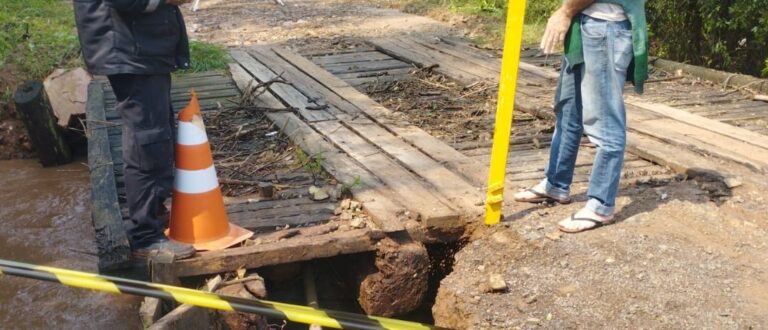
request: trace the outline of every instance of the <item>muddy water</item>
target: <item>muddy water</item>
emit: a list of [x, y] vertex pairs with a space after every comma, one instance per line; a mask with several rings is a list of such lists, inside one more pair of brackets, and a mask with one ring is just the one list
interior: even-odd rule
[[[0, 258], [37, 264], [92, 272], [96, 272], [96, 263], [94, 237], [89, 217], [90, 197], [88, 169], [79, 162], [51, 169], [42, 169], [35, 160], [0, 161]], [[142, 329], [137, 313], [139, 298], [131, 296], [121, 296], [65, 287], [54, 284], [2, 275], [0, 279], [0, 329]]]

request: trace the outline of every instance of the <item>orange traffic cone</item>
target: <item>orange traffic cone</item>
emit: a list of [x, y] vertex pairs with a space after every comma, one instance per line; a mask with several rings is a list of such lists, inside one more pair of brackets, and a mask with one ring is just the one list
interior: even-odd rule
[[198, 250], [214, 250], [227, 248], [243, 241], [253, 235], [251, 231], [229, 223], [213, 162], [212, 154], [205, 130], [196, 93], [192, 90], [190, 104], [178, 115], [179, 121], [175, 151], [176, 155], [176, 165], [170, 224], [166, 234], [170, 239], [183, 243], [191, 244]]

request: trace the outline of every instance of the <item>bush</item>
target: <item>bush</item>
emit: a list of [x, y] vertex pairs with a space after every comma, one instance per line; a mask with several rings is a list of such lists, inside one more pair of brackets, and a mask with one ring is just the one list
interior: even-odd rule
[[768, 74], [762, 69], [766, 67], [765, 61], [768, 57], [768, 4], [765, 0], [654, 0], [648, 2], [648, 18], [652, 37], [653, 49], [657, 55], [680, 61], [728, 71], [735, 71], [753, 75]]

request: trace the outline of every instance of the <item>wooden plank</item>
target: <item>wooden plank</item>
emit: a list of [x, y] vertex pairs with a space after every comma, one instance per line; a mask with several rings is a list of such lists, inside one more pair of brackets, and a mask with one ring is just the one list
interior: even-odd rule
[[[292, 113], [267, 113], [268, 118], [301, 148], [310, 155], [324, 155], [323, 168], [341, 183], [349, 186], [351, 191], [356, 198], [363, 203], [364, 209], [384, 232], [394, 232], [406, 230], [401, 220], [406, 208], [397, 202], [393, 193], [383, 185], [383, 183], [348, 156], [341, 153], [316, 132]], [[252, 76], [237, 64], [230, 64], [230, 71], [239, 88], [244, 91], [252, 84], [256, 83]], [[275, 106], [281, 103], [270, 94], [266, 93], [259, 98], [267, 106]]]
[[382, 60], [391, 59], [391, 57], [387, 55], [377, 51], [369, 51], [367, 52], [359, 52], [355, 53], [341, 54], [318, 56], [311, 57], [311, 61], [321, 66], [335, 64], [359, 62], [373, 61], [377, 61]]
[[718, 176], [723, 179], [734, 178], [738, 178], [734, 166], [718, 164], [708, 158], [704, 158], [692, 151], [681, 149], [640, 134], [632, 132], [627, 132], [627, 151], [640, 157], [670, 168], [677, 173], [684, 174], [691, 178], [702, 176], [710, 177], [714, 176]]
[[764, 149], [768, 149], [768, 137], [763, 135], [759, 134], [717, 121], [693, 114], [661, 104], [657, 104], [641, 102], [633, 99], [630, 104], [685, 123], [700, 128], [713, 131], [717, 134], [724, 135], [738, 140]]
[[350, 254], [373, 251], [377, 249], [376, 243], [381, 235], [368, 229], [332, 232], [328, 234], [309, 237], [294, 237], [290, 239], [265, 244], [215, 251], [202, 252], [195, 257], [174, 262], [173, 266], [177, 275], [183, 277], [234, 271], [242, 267], [250, 269], [271, 265], [275, 265], [331, 257], [344, 254]]
[[[296, 107], [300, 115], [306, 120], [311, 122], [316, 121], [329, 120], [334, 119], [334, 116], [325, 110], [307, 110], [306, 108], [311, 103], [306, 96], [302, 94], [294, 88], [280, 83], [270, 85], [269, 89], [290, 106]], [[244, 51], [231, 51], [231, 56], [237, 61], [252, 75], [261, 82], [269, 81], [278, 77], [275, 73]]]
[[[347, 127], [366, 139], [394, 158], [401, 164], [424, 179], [438, 190], [441, 196], [445, 196], [452, 205], [460, 209], [464, 215], [472, 219], [482, 214], [483, 210], [475, 204], [482, 202], [482, 192], [459, 176], [450, 171], [436, 161], [426, 155], [367, 118], [358, 118], [358, 119], [342, 121]], [[372, 172], [381, 173], [376, 171]]]
[[252, 48], [251, 52], [253, 56], [258, 56], [263, 63], [273, 69], [282, 72], [284, 77], [294, 84], [293, 86], [301, 91], [301, 93], [323, 103], [329, 103], [334, 106], [330, 108], [334, 113], [334, 115], [339, 115], [341, 112], [353, 115], [359, 113], [358, 109], [344, 100], [334, 93], [328, 93], [324, 91], [324, 87], [316, 82], [312, 77], [309, 77], [279, 57], [268, 48], [256, 46]]
[[98, 266], [101, 271], [119, 268], [129, 260], [130, 248], [127, 234], [123, 226], [115, 183], [114, 168], [108, 140], [107, 130], [104, 124], [106, 120], [104, 112], [104, 94], [101, 82], [95, 81], [88, 86], [88, 101], [86, 108], [88, 123], [88, 157], [91, 174], [91, 214], [97, 246]]
[[450, 204], [422, 183], [421, 179], [408, 172], [389, 158], [385, 154], [338, 122], [316, 122], [314, 126], [327, 137], [339, 148], [348, 154], [379, 178], [399, 196], [405, 201], [409, 208], [418, 213], [423, 224], [429, 227], [452, 227], [458, 224], [459, 214], [449, 206]]
[[484, 79], [475, 72], [464, 70], [462, 67], [467, 65], [459, 65], [450, 60], [446, 60], [442, 55], [435, 58], [434, 54], [425, 54], [418, 51], [424, 47], [409, 45], [408, 41], [397, 40], [390, 38], [377, 38], [369, 40], [380, 51], [400, 60], [417, 65], [419, 67], [428, 67], [438, 63], [438, 66], [433, 70], [446, 75], [465, 84], [470, 84], [482, 79]]
[[371, 78], [388, 76], [401, 75], [409, 75], [414, 69], [410, 67], [407, 68], [393, 69], [361, 73], [338, 73], [333, 75], [346, 81], [350, 79], [367, 78]]
[[382, 61], [364, 62], [346, 63], [323, 66], [327, 71], [334, 74], [347, 73], [360, 73], [365, 72], [386, 70], [395, 69], [411, 68], [411, 65], [396, 59], [391, 59]]
[[741, 164], [761, 173], [768, 171], [768, 150], [753, 146], [725, 136], [671, 119], [657, 119], [646, 121], [631, 121], [630, 129], [654, 137], [670, 144], [701, 153]]
[[305, 50], [301, 51], [302, 56], [312, 57], [330, 55], [348, 54], [364, 52], [373, 52], [377, 50], [373, 47], [365, 46], [360, 46], [358, 47], [346, 48], [340, 49], [336, 48], [330, 49], [319, 49]]
[[293, 227], [314, 223], [328, 222], [334, 214], [335, 204], [327, 203], [314, 202], [309, 204], [292, 205], [288, 205], [278, 208], [272, 208], [253, 210], [245, 210], [238, 212], [230, 212], [228, 207], [228, 216], [230, 221], [250, 230], [259, 231], [266, 229], [274, 230], [277, 227], [285, 227], [286, 225]]
[[423, 152], [465, 178], [475, 186], [481, 186], [485, 184], [487, 169], [482, 165], [469, 158], [433, 136], [414, 126], [405, 124], [392, 119], [392, 112], [371, 99], [340, 79], [327, 72], [308, 60], [292, 52], [274, 47], [273, 51], [327, 88], [358, 108], [370, 118]]

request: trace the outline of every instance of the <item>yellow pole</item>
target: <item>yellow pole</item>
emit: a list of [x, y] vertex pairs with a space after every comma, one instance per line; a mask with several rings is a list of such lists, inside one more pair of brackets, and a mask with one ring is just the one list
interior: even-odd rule
[[485, 224], [490, 225], [497, 224], [500, 220], [501, 214], [506, 168], [513, 115], [514, 103], [522, 37], [522, 33], [526, 6], [526, 0], [509, 0], [507, 14], [501, 72], [499, 82], [499, 91], [497, 105], [494, 136], [489, 174], [486, 202]]

